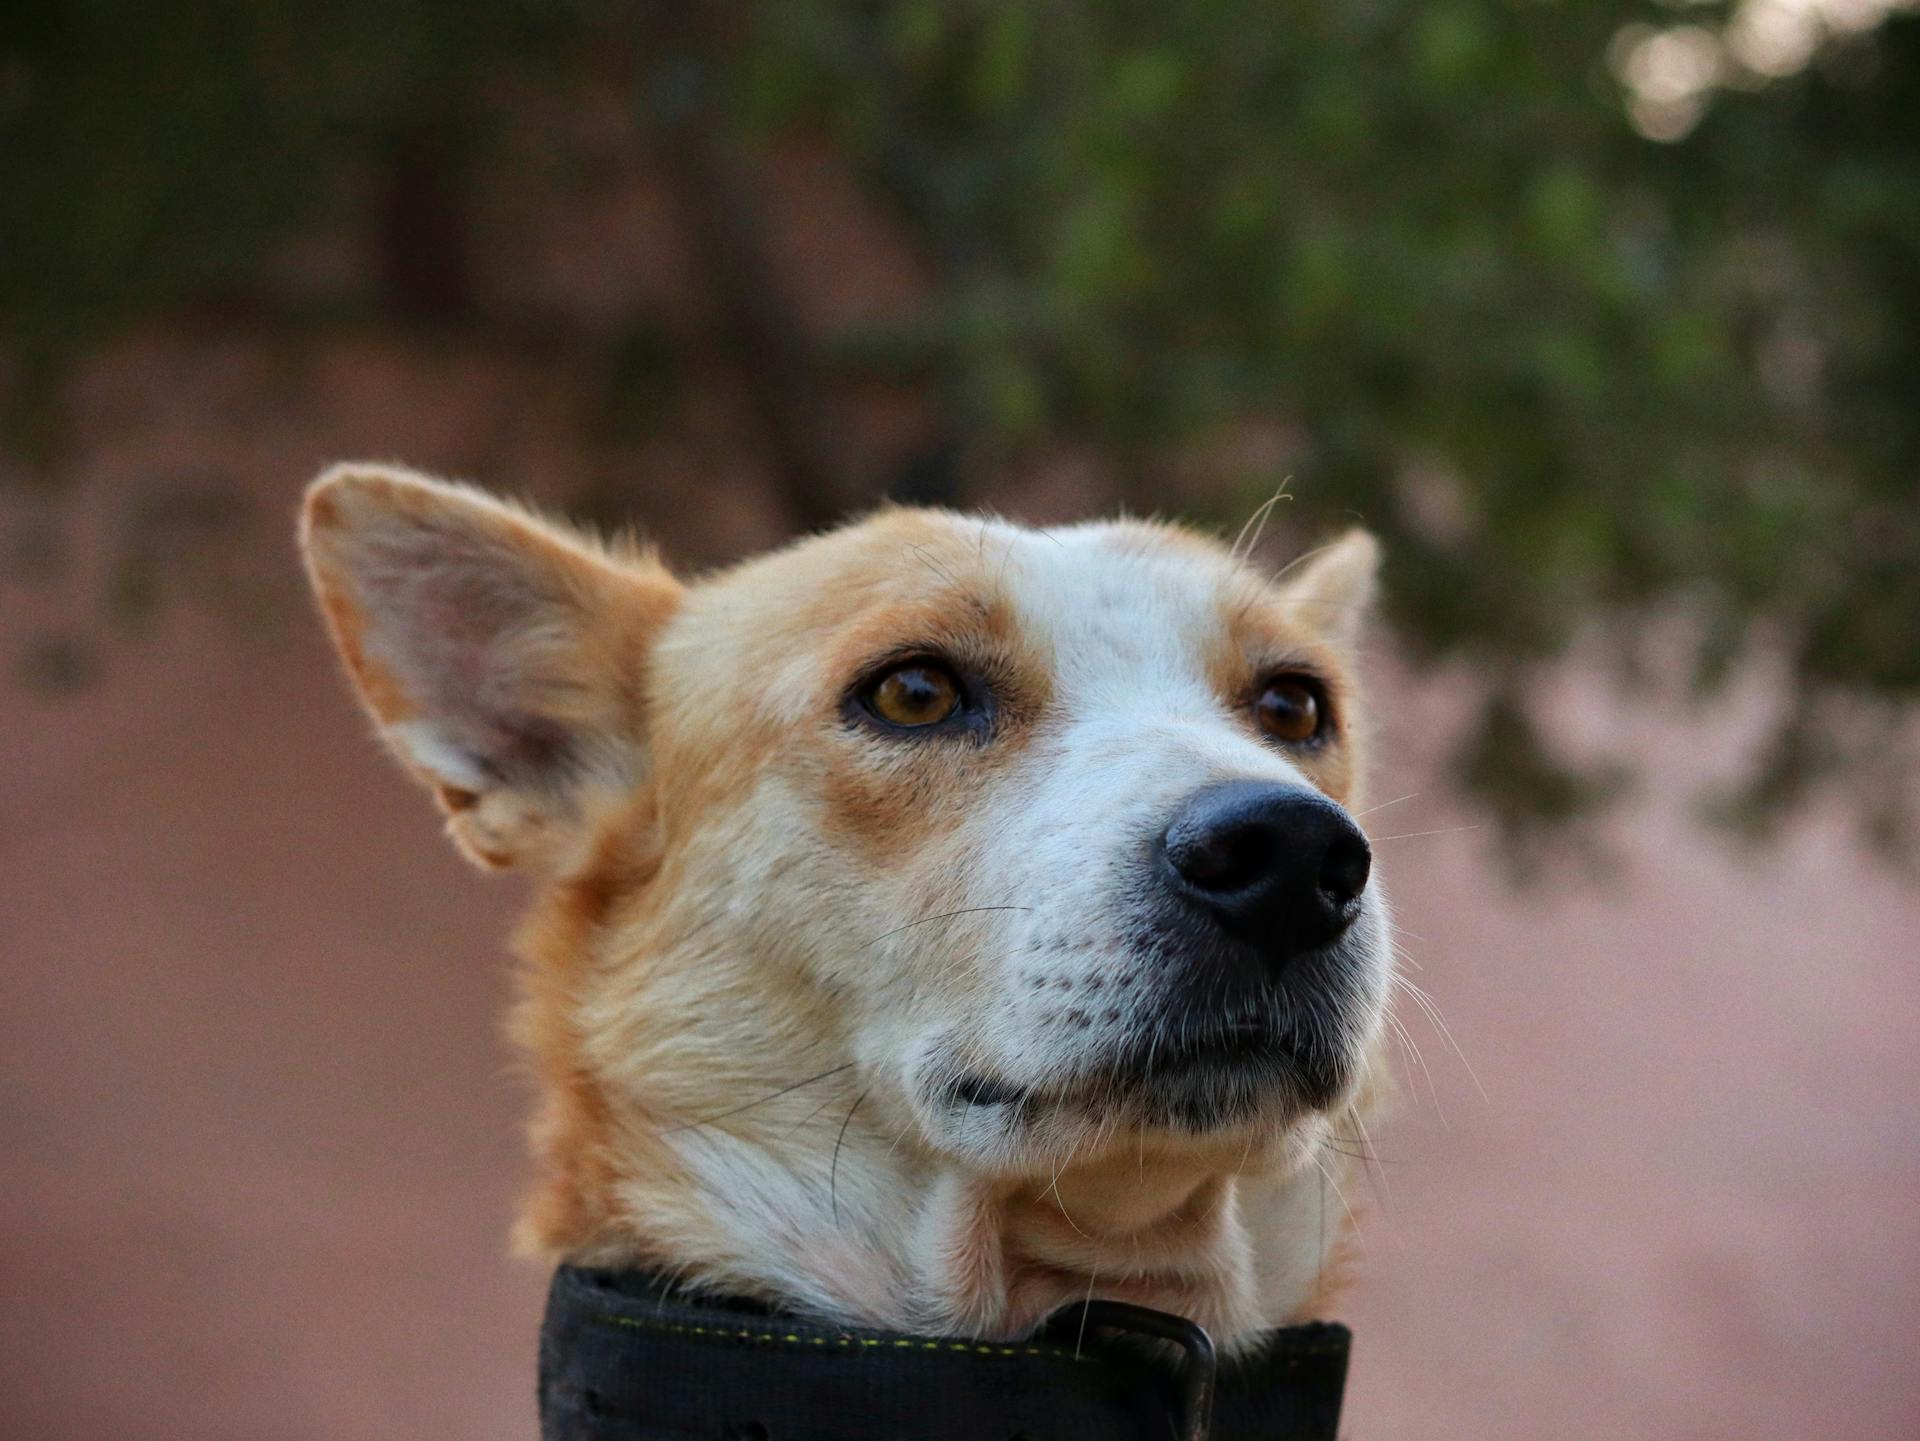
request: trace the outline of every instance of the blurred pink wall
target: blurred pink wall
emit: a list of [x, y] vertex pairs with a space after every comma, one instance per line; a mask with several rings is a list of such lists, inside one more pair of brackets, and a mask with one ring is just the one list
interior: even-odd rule
[[[497, 1029], [515, 884], [471, 874], [440, 840], [430, 807], [377, 753], [292, 591], [282, 615], [263, 626], [179, 614], [151, 638], [117, 645], [104, 680], [72, 700], [0, 693], [0, 1178], [0, 1434], [63, 1441], [108, 1437], [357, 1441], [531, 1437], [534, 1339], [544, 1277], [503, 1253], [521, 1167], [523, 1092]], [[1561, 705], [1570, 726], [1627, 725], [1650, 766], [1645, 800], [1614, 828], [1628, 864], [1611, 885], [1510, 895], [1436, 777], [1441, 724], [1459, 697], [1382, 668], [1379, 801], [1420, 793], [1372, 816], [1384, 863], [1413, 956], [1481, 1085], [1418, 1013], [1406, 1017], [1425, 1054], [1379, 1142], [1385, 1186], [1356, 1193], [1367, 1245], [1366, 1279], [1347, 1311], [1358, 1335], [1347, 1430], [1361, 1438], [1906, 1438], [1920, 1433], [1920, 1135], [1920, 902], [1819, 826], [1760, 863], [1736, 862], [1684, 822], [1684, 798], [1727, 749], [1732, 721], [1695, 729], [1632, 717], [1575, 686]], [[305, 475], [274, 469], [265, 488], [267, 570], [292, 575], [279, 524]]]

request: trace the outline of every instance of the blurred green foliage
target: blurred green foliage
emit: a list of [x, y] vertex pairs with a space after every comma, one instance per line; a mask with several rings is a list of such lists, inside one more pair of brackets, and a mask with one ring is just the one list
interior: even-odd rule
[[[1910, 821], [1912, 718], [1920, 655], [1920, 20], [1898, 12], [1874, 29], [1830, 36], [1788, 74], [1757, 76], [1717, 45], [1739, 8], [1500, 0], [1100, 0], [744, 0], [716, 3], [202, 0], [181, 8], [73, 0], [11, 6], [0, 54], [0, 302], [10, 476], [58, 474], [62, 380], [76, 361], [138, 320], [192, 306], [273, 302], [308, 325], [330, 313], [453, 330], [510, 315], [472, 255], [475, 216], [511, 225], [517, 195], [593, 174], [593, 145], [526, 117], [624, 95], [634, 154], [675, 174], [737, 304], [738, 359], [763, 397], [771, 462], [806, 496], [819, 449], [801, 421], [809, 386], [869, 375], [926, 387], [943, 419], [906, 488], [958, 494], [996, 467], [1066, 443], [1096, 449], [1143, 507], [1172, 492], [1182, 458], [1251, 422], [1284, 428], [1302, 512], [1361, 516], [1390, 542], [1390, 617], [1413, 656], [1482, 675], [1488, 704], [1459, 771], [1522, 850], [1617, 789], [1616, 769], [1556, 756], [1530, 715], [1531, 679], [1580, 640], [1609, 639], [1625, 680], [1713, 694], [1760, 645], [1785, 655], [1785, 704], [1772, 741], [1713, 807], [1720, 820], [1758, 834], [1824, 787], [1845, 787], [1876, 842], [1897, 848]], [[794, 301], [753, 268], [757, 180], [793, 138], [825, 142], [920, 254], [929, 280], [917, 305], [843, 333], [787, 336]], [[1635, 131], [1621, 48], [1684, 24], [1719, 67], [1664, 144]], [[679, 369], [675, 332], [635, 313], [597, 359], [615, 428], [652, 425]], [[289, 241], [328, 226], [358, 236], [373, 256], [361, 289], [301, 306], [269, 283]], [[1234, 523], [1281, 478], [1250, 463], [1197, 502]], [[1681, 676], [1643, 645], [1651, 620], [1684, 615]], [[795, 506], [808, 524], [857, 492]]]

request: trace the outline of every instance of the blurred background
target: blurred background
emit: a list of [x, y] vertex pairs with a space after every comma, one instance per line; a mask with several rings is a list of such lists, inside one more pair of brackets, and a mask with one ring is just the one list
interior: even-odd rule
[[685, 569], [716, 565], [890, 496], [1056, 521], [1126, 506], [1233, 533], [1277, 492], [1263, 552], [1277, 561], [1357, 518], [1387, 539], [1386, 607], [1369, 647], [1381, 741], [1370, 819], [1424, 991], [1381, 1164], [1351, 1198], [1368, 1244], [1346, 1430], [1356, 1437], [1897, 1438], [1920, 1434], [1920, 891], [1914, 887], [1920, 669], [1920, 13], [1890, 0], [1347, 0], [899, 0], [205, 1], [15, 0], [0, 23], [0, 1365], [0, 1433], [47, 1438], [513, 1438], [533, 1435], [532, 1356], [544, 1276], [505, 1257], [527, 1095], [497, 1030], [515, 885], [469, 874], [440, 839], [430, 808], [376, 753], [307, 611], [290, 539], [299, 488], [331, 459], [397, 458], [655, 536]]

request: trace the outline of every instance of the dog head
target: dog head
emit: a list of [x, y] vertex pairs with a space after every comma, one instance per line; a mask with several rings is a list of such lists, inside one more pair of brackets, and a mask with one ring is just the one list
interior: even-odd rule
[[[1391, 972], [1387, 916], [1355, 807], [1362, 759], [1353, 645], [1374, 584], [1375, 544], [1355, 531], [1273, 578], [1184, 529], [1127, 521], [1043, 530], [937, 512], [897, 509], [684, 586], [644, 551], [607, 549], [466, 488], [359, 466], [333, 471], [310, 491], [303, 534], [312, 578], [348, 669], [391, 747], [441, 798], [456, 842], [481, 864], [533, 870], [546, 896], [528, 933], [530, 1002], [522, 1030], [547, 1065], [549, 1163], [559, 1174], [539, 1238], [562, 1253], [692, 1245], [704, 1212], [662, 1198], [668, 1174], [697, 1189], [717, 1165], [743, 1185], [747, 1150], [806, 1184], [827, 1163], [819, 1126], [837, 1126], [833, 1207], [869, 1208], [875, 1229], [916, 1224], [881, 1216], [861, 1138], [891, 1139], [888, 1166], [962, 1175], [989, 1189], [1137, 1153], [1194, 1175], [1258, 1158], [1297, 1170], [1371, 1076]], [[853, 1174], [838, 1174], [855, 1117]]]

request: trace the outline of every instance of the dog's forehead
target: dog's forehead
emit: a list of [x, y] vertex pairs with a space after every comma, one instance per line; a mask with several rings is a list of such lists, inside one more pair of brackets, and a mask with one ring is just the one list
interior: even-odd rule
[[1177, 631], [1190, 642], [1198, 629], [1216, 628], [1222, 594], [1249, 577], [1217, 544], [1174, 526], [1142, 521], [1101, 521], [1047, 529], [938, 511], [896, 509], [722, 574], [698, 610], [760, 632], [794, 638], [804, 627], [816, 641], [836, 627], [888, 608], [908, 608], [927, 599], [966, 600], [981, 609], [1005, 604], [1031, 633], [1130, 634]]
[[1006, 567], [1005, 596], [1031, 633], [1046, 646], [1062, 686], [1074, 689], [1149, 671], [1169, 675], [1192, 672], [1226, 637], [1229, 598], [1245, 594], [1252, 579], [1213, 543], [1176, 528], [1141, 522], [1100, 522], [1042, 531], [1017, 531], [1007, 542], [1019, 559]]
[[1177, 526], [1134, 520], [1091, 522], [1045, 529], [939, 511], [895, 509], [722, 573], [697, 586], [658, 652], [659, 678], [678, 697], [750, 690], [758, 713], [770, 722], [797, 722], [857, 669], [904, 647], [947, 648], [948, 638], [984, 637], [1045, 671], [1056, 696], [1112, 692], [1148, 679], [1182, 688], [1199, 687], [1236, 644], [1230, 635], [1262, 581], [1218, 543]]

